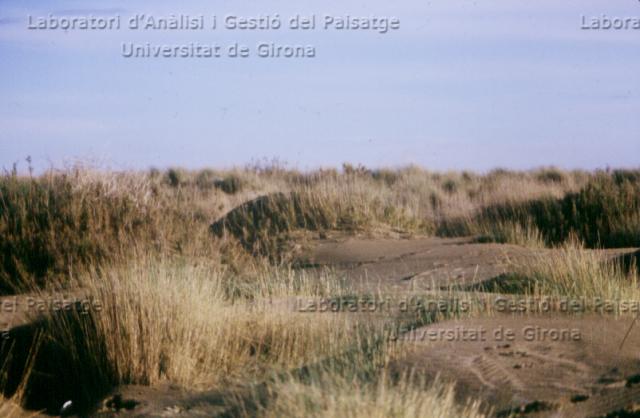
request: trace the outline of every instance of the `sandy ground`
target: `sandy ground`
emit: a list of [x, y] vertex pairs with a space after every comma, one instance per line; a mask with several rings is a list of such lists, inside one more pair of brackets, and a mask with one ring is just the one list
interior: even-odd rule
[[480, 244], [464, 239], [418, 238], [410, 240], [376, 239], [378, 240], [353, 239], [319, 242], [304, 256], [310, 271], [330, 268], [349, 279], [353, 285], [365, 291], [380, 289], [387, 291], [400, 290], [429, 290], [463, 286], [481, 282], [506, 273], [510, 262], [533, 256], [532, 252], [518, 246], [494, 244]]
[[[488, 243], [477, 243], [471, 238], [452, 238], [419, 237], [411, 239], [367, 238], [338, 238], [314, 241], [300, 258], [308, 273], [329, 268], [346, 277], [353, 283], [364, 291], [379, 289], [388, 291], [399, 290], [430, 290], [455, 288], [462, 289], [488, 281], [513, 270], [515, 265], [525, 262], [529, 259], [551, 251], [546, 249], [535, 250], [516, 245]], [[616, 249], [601, 252], [604, 257], [617, 257], [632, 253], [635, 249]]]
[[620, 347], [631, 322], [630, 318], [618, 319], [599, 315], [577, 316], [501, 316], [460, 321], [448, 321], [412, 330], [400, 338], [411, 345], [410, 354], [393, 366], [398, 371], [413, 369], [420, 375], [434, 377], [438, 375], [444, 380], [457, 382], [458, 395], [462, 401], [469, 397], [483, 399], [486, 407], [493, 409], [496, 416], [507, 416], [511, 413], [529, 416], [564, 416], [568, 417], [605, 416], [616, 411], [640, 411], [640, 328], [634, 330]]
[[123, 417], [210, 417], [223, 416], [232, 410], [224, 404], [222, 394], [218, 392], [200, 392], [196, 393], [170, 384], [166, 384], [156, 387], [149, 387], [132, 385], [119, 388], [106, 398], [99, 407], [98, 411], [94, 413], [92, 417], [108, 418]]

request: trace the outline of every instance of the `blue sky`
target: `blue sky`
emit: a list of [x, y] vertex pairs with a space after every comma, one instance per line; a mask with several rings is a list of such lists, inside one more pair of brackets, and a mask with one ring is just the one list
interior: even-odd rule
[[[298, 168], [339, 165], [345, 161], [373, 166], [395, 166], [413, 163], [434, 169], [472, 169], [481, 171], [495, 167], [526, 168], [549, 165], [571, 168], [640, 167], [640, 31], [581, 31], [581, 16], [640, 16], [640, 2], [633, 0], [544, 0], [322, 1], [189, 1], [93, 1], [38, 1], [0, 0], [0, 169], [31, 156], [36, 167], [61, 166], [78, 159], [114, 169], [178, 166], [194, 167], [239, 165], [265, 158], [276, 158]], [[27, 16], [47, 16], [50, 12], [57, 16], [121, 14], [124, 18], [140, 12], [160, 16], [176, 13], [215, 15], [308, 14], [397, 16], [401, 21], [401, 30], [386, 34], [326, 31], [303, 33], [290, 31], [237, 33], [222, 30], [195, 32], [96, 32], [28, 31]], [[316, 45], [315, 59], [126, 59], [121, 56], [121, 42], [172, 44], [191, 42], [227, 44], [236, 40], [252, 47], [261, 41]]]

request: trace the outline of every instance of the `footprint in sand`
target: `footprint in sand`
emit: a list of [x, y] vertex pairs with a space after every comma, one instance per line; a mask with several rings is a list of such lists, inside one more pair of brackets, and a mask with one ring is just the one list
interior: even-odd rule
[[499, 362], [488, 356], [481, 355], [475, 357], [471, 360], [469, 369], [480, 382], [484, 385], [494, 389], [500, 386], [510, 386], [520, 391], [524, 387], [521, 381], [512, 373], [508, 370]]

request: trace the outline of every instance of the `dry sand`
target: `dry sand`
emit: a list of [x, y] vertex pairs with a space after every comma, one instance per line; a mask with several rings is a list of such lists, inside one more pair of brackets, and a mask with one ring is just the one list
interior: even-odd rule
[[580, 417], [587, 416], [605, 416], [616, 411], [640, 412], [640, 327], [632, 330], [621, 349], [621, 344], [632, 320], [628, 318], [617, 319], [607, 316], [594, 315], [582, 316], [500, 316], [460, 321], [448, 321], [410, 331], [401, 337], [410, 346], [410, 355], [394, 364], [395, 371], [415, 369], [418, 374], [457, 382], [458, 395], [463, 402], [466, 398], [480, 399], [499, 416], [507, 416], [518, 411], [519, 415]]
[[[329, 268], [346, 277], [359, 288], [366, 291], [379, 289], [386, 290], [430, 290], [455, 288], [460, 289], [475, 287], [512, 271], [517, 264], [525, 262], [529, 259], [553, 250], [543, 249], [530, 249], [512, 244], [477, 243], [471, 238], [453, 238], [417, 237], [412, 239], [368, 238], [338, 238], [313, 241], [301, 257], [301, 264], [307, 266], [307, 272]], [[605, 257], [617, 257], [633, 253], [634, 249], [615, 249], [598, 252]]]

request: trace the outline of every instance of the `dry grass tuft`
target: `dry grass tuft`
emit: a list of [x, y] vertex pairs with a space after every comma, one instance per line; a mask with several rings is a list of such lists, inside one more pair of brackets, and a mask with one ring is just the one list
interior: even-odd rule
[[489, 222], [479, 223], [471, 227], [473, 235], [477, 235], [479, 241], [486, 242], [509, 243], [535, 249], [545, 248], [546, 244], [543, 236], [539, 229], [531, 222], [526, 222], [524, 225], [518, 222], [510, 221], [497, 221], [492, 223]]
[[309, 382], [302, 382], [291, 379], [282, 381], [272, 387], [271, 398], [276, 399], [257, 412], [257, 416], [266, 418], [285, 417], [314, 417], [323, 418], [352, 417], [372, 418], [397, 417], [425, 417], [429, 416], [445, 418], [484, 418], [477, 403], [461, 405], [455, 400], [455, 393], [453, 385], [445, 385], [437, 381], [429, 383], [418, 384], [410, 377], [401, 378], [398, 382], [384, 376], [373, 382], [363, 382], [337, 377], [333, 374], [325, 373], [315, 377]]
[[[191, 387], [213, 387], [229, 379], [233, 381], [266, 373], [271, 368], [287, 369], [343, 349], [352, 341], [352, 328], [346, 318], [338, 316], [313, 316], [292, 312], [291, 306], [281, 302], [290, 296], [323, 295], [327, 292], [338, 292], [341, 284], [332, 284], [330, 276], [323, 281], [310, 281], [289, 271], [262, 271], [239, 293], [236, 284], [215, 266], [184, 264], [163, 260], [150, 259], [143, 262], [122, 265], [109, 270], [84, 276], [77, 283], [103, 305], [102, 312], [92, 312], [88, 321], [92, 327], [90, 354], [104, 357], [92, 363], [109, 365], [101, 373], [114, 384], [123, 383], [153, 384], [169, 381]], [[60, 343], [66, 346], [82, 345], [87, 336], [65, 332], [66, 323], [61, 328], [52, 330], [53, 338], [72, 339]]]
[[622, 262], [616, 259], [607, 258], [603, 251], [587, 250], [578, 240], [574, 238], [563, 245], [555, 251], [541, 253], [531, 261], [517, 267], [517, 274], [532, 281], [535, 285], [535, 295], [582, 300], [592, 304], [597, 300], [613, 302], [625, 302], [640, 301], [640, 289], [638, 281], [639, 276], [635, 265], [631, 265], [631, 269], [626, 269]]

